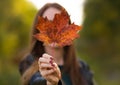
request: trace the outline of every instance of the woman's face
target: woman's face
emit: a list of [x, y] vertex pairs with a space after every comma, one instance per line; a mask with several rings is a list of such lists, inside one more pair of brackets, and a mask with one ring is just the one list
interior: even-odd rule
[[49, 8], [43, 13], [43, 17], [47, 17], [49, 20], [53, 20], [54, 16], [56, 13], [60, 13], [61, 11], [55, 8], [51, 7]]
[[[54, 20], [53, 19], [56, 13], [61, 13], [61, 11], [55, 8], [51, 7], [49, 8], [43, 13], [43, 17], [47, 17], [49, 21], [50, 20]], [[48, 52], [50, 52], [52, 50], [56, 51], [54, 50], [58, 51], [61, 51], [63, 48], [55, 46], [55, 43], [54, 45], [50, 44], [52, 45], [47, 46], [49, 45], [43, 45], [45, 46], [45, 50]]]

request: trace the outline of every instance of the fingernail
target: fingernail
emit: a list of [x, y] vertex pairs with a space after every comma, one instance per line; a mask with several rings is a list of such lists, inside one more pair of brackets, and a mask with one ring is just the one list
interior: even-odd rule
[[51, 60], [53, 60], [53, 57], [50, 57]]
[[49, 63], [52, 64], [53, 64], [53, 61], [50, 60]]
[[51, 65], [54, 67], [55, 65], [52, 63]]
[[53, 63], [53, 61], [48, 62], [52, 65], [50, 66], [55, 66]]

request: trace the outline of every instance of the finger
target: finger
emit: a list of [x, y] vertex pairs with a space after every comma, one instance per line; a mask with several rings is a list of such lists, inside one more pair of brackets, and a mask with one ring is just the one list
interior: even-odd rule
[[47, 59], [53, 59], [53, 57], [45, 53], [41, 56]]
[[55, 74], [55, 70], [53, 69], [47, 70], [43, 69], [41, 72], [41, 75], [48, 81], [52, 83], [53, 83], [57, 82], [57, 84], [60, 78]]
[[54, 66], [53, 63], [54, 61], [51, 59], [46, 59], [41, 57], [41, 59], [40, 57], [38, 62], [39, 66], [41, 63], [45, 63], [50, 64], [53, 66]]
[[49, 69], [49, 70], [44, 69], [42, 70], [41, 71], [41, 75], [46, 78], [49, 76], [52, 76], [50, 75], [55, 72], [54, 71], [53, 69]]
[[50, 63], [50, 59], [48, 59], [41, 57], [40, 59], [39, 57], [39, 62], [42, 63]]
[[59, 78], [60, 80], [61, 78], [61, 74], [60, 69], [59, 69], [57, 64], [55, 63], [53, 63], [54, 67], [54, 70]]
[[53, 85], [57, 85], [60, 79], [57, 77], [53, 75], [48, 75], [50, 76], [46, 76], [47, 81], [48, 81]]
[[54, 67], [50, 64], [45, 63], [41, 63], [39, 66], [41, 70], [42, 69], [52, 68]]

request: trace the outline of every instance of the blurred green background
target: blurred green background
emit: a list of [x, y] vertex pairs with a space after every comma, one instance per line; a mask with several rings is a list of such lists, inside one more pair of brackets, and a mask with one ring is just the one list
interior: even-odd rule
[[[119, 85], [120, 83], [120, 31], [120, 1], [118, 0], [85, 0], [84, 11], [84, 15], [83, 28], [81, 32], [80, 33], [80, 38], [76, 40], [77, 53], [80, 57], [80, 58], [84, 60], [89, 64], [91, 69], [92, 69], [94, 74], [94, 78], [98, 85]], [[32, 22], [37, 11], [37, 9], [31, 4], [33, 3], [29, 3], [25, 0], [0, 0], [0, 85], [20, 85], [20, 75], [18, 71], [18, 65], [20, 60], [28, 47], [29, 43], [29, 35], [31, 30]]]

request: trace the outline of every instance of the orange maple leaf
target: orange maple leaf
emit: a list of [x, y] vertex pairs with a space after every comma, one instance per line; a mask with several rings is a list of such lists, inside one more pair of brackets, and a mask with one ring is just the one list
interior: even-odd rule
[[63, 46], [70, 45], [74, 39], [78, 37], [78, 32], [81, 28], [82, 27], [74, 24], [75, 23], [69, 24], [70, 17], [69, 16], [65, 11], [64, 9], [60, 14], [55, 14], [55, 16], [53, 20], [53, 21], [47, 19], [47, 17], [44, 18], [39, 16], [38, 19], [38, 24], [36, 26], [37, 30], [38, 28], [39, 33], [35, 34], [34, 37], [38, 40], [44, 42], [44, 44], [48, 44], [46, 45], [54, 43], [55, 44], [58, 46]]

